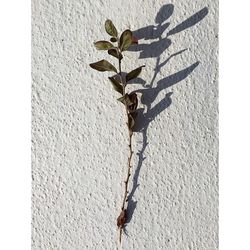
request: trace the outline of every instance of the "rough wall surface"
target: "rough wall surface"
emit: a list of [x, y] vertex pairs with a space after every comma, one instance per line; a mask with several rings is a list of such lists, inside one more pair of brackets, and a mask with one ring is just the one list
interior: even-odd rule
[[[130, 27], [140, 39], [138, 51], [126, 52], [123, 62], [123, 71], [129, 71], [142, 64], [146, 64], [141, 77], [146, 83], [140, 81], [129, 86], [130, 90], [140, 89], [144, 99], [139, 108], [145, 108], [141, 117], [141, 127], [135, 135], [133, 141], [134, 148], [132, 181], [130, 185], [130, 220], [126, 228], [128, 236], [123, 236], [122, 249], [214, 250], [218, 248], [218, 177], [217, 154], [218, 147], [217, 136], [217, 87], [218, 67], [217, 63], [218, 43], [217, 33], [218, 1], [210, 0], [174, 0], [170, 1], [120, 0], [91, 1], [81, 0], [32, 0], [32, 116], [32, 159], [33, 165], [32, 184], [32, 249], [58, 249], [62, 250], [99, 249], [115, 249], [119, 248], [116, 221], [120, 208], [128, 154], [124, 107], [115, 100], [118, 96], [107, 79], [108, 73], [100, 73], [91, 69], [87, 64], [105, 58], [109, 58], [105, 52], [96, 51], [92, 42], [97, 40], [108, 39], [103, 27], [104, 20], [111, 18], [120, 31]], [[110, 60], [117, 65], [115, 58]]]

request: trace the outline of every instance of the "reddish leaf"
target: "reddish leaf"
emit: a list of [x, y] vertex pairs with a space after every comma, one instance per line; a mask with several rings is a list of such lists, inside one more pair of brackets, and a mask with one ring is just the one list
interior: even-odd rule
[[117, 225], [119, 228], [123, 228], [124, 225], [126, 221], [126, 210], [123, 209], [117, 219]]
[[134, 36], [132, 36], [132, 44], [138, 44], [138, 38]]
[[121, 53], [119, 52], [118, 48], [112, 48], [108, 50], [108, 54], [109, 54], [121, 60], [123, 57]]

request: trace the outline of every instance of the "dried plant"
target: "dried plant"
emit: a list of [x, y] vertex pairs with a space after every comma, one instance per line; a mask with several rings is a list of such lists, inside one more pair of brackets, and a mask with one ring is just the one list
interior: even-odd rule
[[132, 147], [132, 143], [133, 129], [135, 125], [137, 113], [138, 99], [138, 95], [134, 92], [130, 93], [126, 92], [126, 87], [129, 82], [134, 79], [138, 77], [142, 70], [145, 65], [139, 67], [126, 74], [122, 74], [122, 68], [121, 66], [123, 58], [123, 52], [127, 50], [130, 46], [138, 44], [137, 38], [133, 36], [132, 32], [128, 29], [122, 32], [121, 36], [118, 35], [118, 32], [111, 20], [105, 20], [105, 29], [107, 33], [111, 36], [110, 41], [105, 41], [103, 40], [95, 42], [94, 44], [97, 50], [104, 50], [108, 52], [108, 54], [118, 59], [118, 69], [109, 62], [105, 60], [101, 60], [97, 62], [90, 64], [90, 67], [94, 69], [102, 72], [106, 71], [110, 71], [116, 73], [115, 75], [108, 77], [113, 86], [114, 90], [118, 92], [122, 96], [116, 100], [120, 102], [125, 106], [125, 110], [127, 118], [127, 122], [128, 134], [129, 137], [128, 142], [129, 152], [127, 168], [127, 173], [126, 178], [124, 182], [124, 191], [121, 209], [121, 211], [117, 219], [117, 224], [119, 231], [119, 241], [121, 242], [122, 231], [126, 222], [127, 218], [126, 212], [127, 208], [128, 196], [128, 185], [131, 173], [131, 169], [132, 167], [131, 163], [133, 152]]

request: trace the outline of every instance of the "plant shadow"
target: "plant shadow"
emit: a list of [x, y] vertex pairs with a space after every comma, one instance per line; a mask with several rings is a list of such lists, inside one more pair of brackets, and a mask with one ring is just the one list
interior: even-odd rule
[[[133, 92], [141, 93], [142, 95], [141, 101], [144, 107], [137, 110], [138, 115], [137, 116], [134, 132], [138, 132], [142, 133], [142, 146], [137, 154], [138, 158], [138, 161], [133, 178], [132, 188], [127, 199], [128, 203], [126, 213], [126, 224], [130, 222], [132, 218], [138, 202], [134, 198], [135, 192], [139, 185], [138, 180], [139, 180], [139, 176], [143, 162], [146, 158], [144, 154], [148, 144], [147, 132], [151, 121], [153, 121], [157, 116], [171, 105], [172, 101], [171, 96], [174, 92], [168, 92], [162, 100], [152, 107], [152, 105], [160, 92], [180, 82], [189, 76], [199, 64], [198, 61], [187, 67], [173, 74], [162, 79], [155, 83], [155, 80], [158, 74], [165, 65], [174, 57], [183, 53], [188, 49], [183, 49], [173, 54], [163, 61], [161, 61], [161, 56], [163, 52], [171, 46], [171, 41], [170, 36], [171, 36], [187, 29], [193, 26], [202, 20], [208, 13], [208, 8], [206, 7], [202, 9], [169, 31], [167, 32], [170, 22], [166, 22], [170, 18], [174, 11], [174, 4], [166, 4], [161, 7], [155, 18], [155, 24], [144, 27], [132, 32], [140, 41], [141, 39], [148, 40], [154, 40], [148, 44], [138, 44], [140, 45], [130, 47], [129, 51], [135, 51], [140, 52], [139, 58], [156, 58], [156, 64], [152, 78], [149, 84], [140, 78], [135, 79], [135, 83], [139, 83], [142, 84], [143, 88]], [[123, 231], [127, 234], [126, 227]]]

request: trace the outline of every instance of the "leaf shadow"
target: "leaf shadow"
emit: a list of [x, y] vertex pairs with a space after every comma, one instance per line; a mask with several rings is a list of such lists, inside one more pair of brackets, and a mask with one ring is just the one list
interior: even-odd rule
[[[166, 31], [170, 24], [170, 22], [165, 22], [170, 18], [174, 11], [174, 4], [166, 4], [161, 7], [155, 18], [155, 24], [147, 26], [132, 32], [138, 39], [151, 40], [155, 40], [148, 44], [144, 44], [140, 43], [139, 45], [130, 47], [129, 51], [139, 51], [140, 55], [139, 58], [156, 58], [156, 64], [152, 78], [149, 84], [140, 78], [135, 79], [134, 83], [139, 83], [144, 87], [133, 92], [141, 93], [142, 95], [141, 101], [144, 107], [137, 110], [138, 113], [135, 126], [134, 131], [142, 133], [142, 148], [137, 152], [138, 162], [133, 176], [132, 187], [127, 200], [128, 201], [126, 215], [126, 222], [125, 227], [131, 220], [137, 206], [137, 202], [134, 197], [135, 192], [139, 186], [139, 176], [143, 162], [146, 158], [145, 151], [149, 143], [147, 134], [150, 123], [173, 103], [171, 97], [174, 92], [167, 92], [162, 100], [152, 107], [153, 102], [155, 101], [160, 92], [180, 82], [189, 76], [195, 69], [199, 65], [199, 61], [194, 62], [193, 64], [177, 72], [162, 79], [155, 83], [155, 79], [163, 67], [173, 58], [185, 52], [188, 49], [183, 49], [171, 55], [165, 60], [161, 62], [161, 56], [163, 52], [171, 46], [171, 40], [169, 36], [176, 34], [189, 28], [195, 25], [203, 19], [208, 13], [208, 8], [206, 7], [202, 9], [176, 26], [174, 28], [167, 32]], [[127, 234], [126, 227], [123, 231]]]

